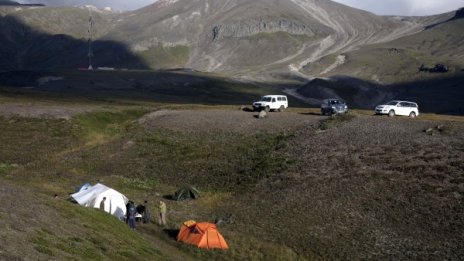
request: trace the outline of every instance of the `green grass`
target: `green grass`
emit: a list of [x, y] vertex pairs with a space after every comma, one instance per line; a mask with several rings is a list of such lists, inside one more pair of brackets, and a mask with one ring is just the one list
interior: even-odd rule
[[155, 47], [151, 47], [148, 50], [137, 53], [139, 57], [147, 63], [152, 69], [173, 68], [183, 68], [187, 62], [189, 58], [189, 46], [177, 46], [169, 47], [157, 46]]
[[2, 145], [0, 149], [0, 161], [9, 166], [13, 164], [22, 165], [50, 156], [66, 148], [69, 144], [73, 143], [74, 138], [72, 134], [74, 126], [65, 120], [43, 119], [29, 119], [16, 117], [10, 118], [6, 118], [0, 117], [0, 130], [2, 134], [0, 137], [0, 142]]
[[143, 115], [147, 113], [147, 110], [141, 109], [137, 110], [130, 110], [119, 112], [107, 112], [109, 111], [91, 113], [78, 115], [75, 119], [77, 121], [77, 125], [82, 129], [78, 132], [80, 136], [87, 139], [94, 138], [96, 136], [113, 137], [122, 134], [134, 121], [138, 119]]
[[18, 164], [13, 163], [13, 164], [4, 163], [0, 163], [0, 175], [4, 175], [8, 174], [13, 170], [18, 167]]
[[[67, 231], [62, 234], [55, 233], [47, 229], [42, 228], [36, 230], [32, 237], [31, 242], [37, 251], [45, 256], [52, 258], [57, 256], [63, 258], [70, 259], [91, 260], [139, 260], [156, 259], [161, 258], [161, 252], [138, 234], [132, 231], [123, 223], [105, 213], [99, 211], [94, 209], [88, 209], [69, 203], [52, 206], [76, 223], [70, 224]], [[80, 231], [74, 235], [70, 234], [70, 230], [80, 227]]]
[[[44, 195], [66, 194], [84, 181], [97, 180], [118, 189], [133, 199], [141, 200], [153, 193], [153, 188], [166, 188], [159, 191], [164, 194], [169, 189], [188, 183], [198, 186], [203, 193], [202, 201], [207, 209], [218, 205], [223, 200], [222, 193], [227, 199], [233, 193], [244, 191], [263, 179], [268, 178], [285, 169], [293, 160], [285, 155], [286, 143], [292, 137], [290, 133], [249, 135], [225, 133], [208, 134], [204, 133], [190, 134], [166, 130], [150, 131], [137, 127], [136, 120], [145, 113], [145, 108], [105, 112], [94, 112], [79, 115], [70, 120], [12, 118], [0, 118], [4, 122], [2, 140], [2, 162], [1, 169], [7, 180], [33, 188]], [[52, 208], [59, 212], [60, 219], [51, 222], [68, 222], [73, 225], [62, 224], [64, 231], [49, 224], [44, 224], [29, 237], [35, 251], [43, 257], [73, 259], [77, 257], [84, 260], [105, 260], [109, 258], [119, 260], [144, 260], [159, 256], [159, 252], [139, 235], [125, 236], [131, 233], [125, 225], [101, 212], [62, 202], [55, 204], [51, 201], [46, 203], [46, 208]], [[205, 252], [171, 242], [172, 247], [198, 258], [245, 259], [250, 255], [259, 259], [265, 256], [258, 250], [238, 248], [232, 252]], [[268, 256], [278, 255], [279, 251], [287, 251], [284, 246], [273, 255], [269, 249], [279, 249], [269, 245]], [[132, 140], [134, 145], [122, 150], [120, 146]], [[259, 247], [259, 241], [253, 241], [254, 246]], [[21, 157], [20, 161], [14, 160], [16, 155]]]
[[186, 183], [209, 189], [224, 189], [228, 190], [232, 188], [245, 187], [254, 184], [260, 180], [284, 169], [291, 161], [282, 154], [285, 149], [285, 142], [289, 136], [285, 134], [276, 135], [268, 134], [262, 134], [249, 137], [244, 135], [225, 133], [218, 133], [213, 136], [206, 134], [188, 134], [164, 130], [159, 131], [141, 132], [134, 137], [137, 145], [126, 153], [121, 155], [120, 164], [116, 169], [122, 172], [132, 169], [132, 175], [139, 177], [158, 177], [162, 182], [179, 185]]

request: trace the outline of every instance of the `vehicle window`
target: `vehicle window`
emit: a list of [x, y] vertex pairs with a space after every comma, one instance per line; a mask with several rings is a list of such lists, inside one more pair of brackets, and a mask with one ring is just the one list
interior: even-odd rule
[[274, 98], [273, 97], [272, 102], [276, 102], [276, 99]]
[[403, 107], [409, 107], [409, 103], [403, 102], [402, 102], [398, 104], [400, 105], [398, 106]]
[[283, 99], [280, 97], [278, 97], [277, 100], [280, 101]]
[[285, 97], [282, 98], [283, 101], [287, 101], [287, 98]]
[[387, 105], [389, 105], [396, 106], [398, 102], [394, 101], [390, 101], [392, 102], [388, 102]]
[[411, 107], [417, 108], [418, 107], [417, 104], [413, 103], [411, 103]]
[[269, 97], [262, 97], [261, 101], [267, 102], [271, 102], [271, 98]]

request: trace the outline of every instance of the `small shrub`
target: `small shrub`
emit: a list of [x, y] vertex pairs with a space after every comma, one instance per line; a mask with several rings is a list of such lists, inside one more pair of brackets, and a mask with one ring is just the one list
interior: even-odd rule
[[319, 124], [318, 129], [321, 130], [327, 130], [337, 125], [342, 123], [351, 121], [356, 118], [356, 116], [348, 113], [349, 114], [335, 114], [328, 118], [320, 121]]
[[3, 175], [8, 174], [13, 170], [19, 166], [16, 164], [10, 164], [4, 163], [0, 163], [0, 175]]

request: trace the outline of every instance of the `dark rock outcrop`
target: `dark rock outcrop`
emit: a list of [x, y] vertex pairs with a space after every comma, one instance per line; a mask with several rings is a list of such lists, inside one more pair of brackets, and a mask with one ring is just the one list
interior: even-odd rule
[[223, 24], [214, 26], [212, 30], [212, 37], [213, 41], [222, 40], [220, 39], [233, 37], [237, 38], [242, 37], [247, 37], [261, 33], [267, 33], [286, 32], [295, 35], [306, 35], [310, 37], [316, 34], [306, 25], [302, 23], [294, 21], [282, 19], [278, 20], [262, 20], [256, 20], [242, 21], [235, 23]]

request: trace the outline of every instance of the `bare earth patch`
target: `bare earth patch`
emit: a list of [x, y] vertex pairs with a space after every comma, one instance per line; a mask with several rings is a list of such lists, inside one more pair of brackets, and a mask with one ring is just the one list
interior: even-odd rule
[[221, 131], [228, 131], [242, 133], [258, 133], [260, 132], [273, 133], [283, 132], [297, 128], [308, 126], [308, 127], [317, 122], [322, 117], [296, 113], [282, 112], [272, 112], [268, 113], [268, 117], [264, 119], [257, 119], [258, 112], [215, 110], [207, 110], [203, 111], [189, 110], [182, 111], [168, 110], [160, 110], [149, 114], [138, 121], [149, 130], [162, 129], [164, 128], [176, 131], [186, 132]]

